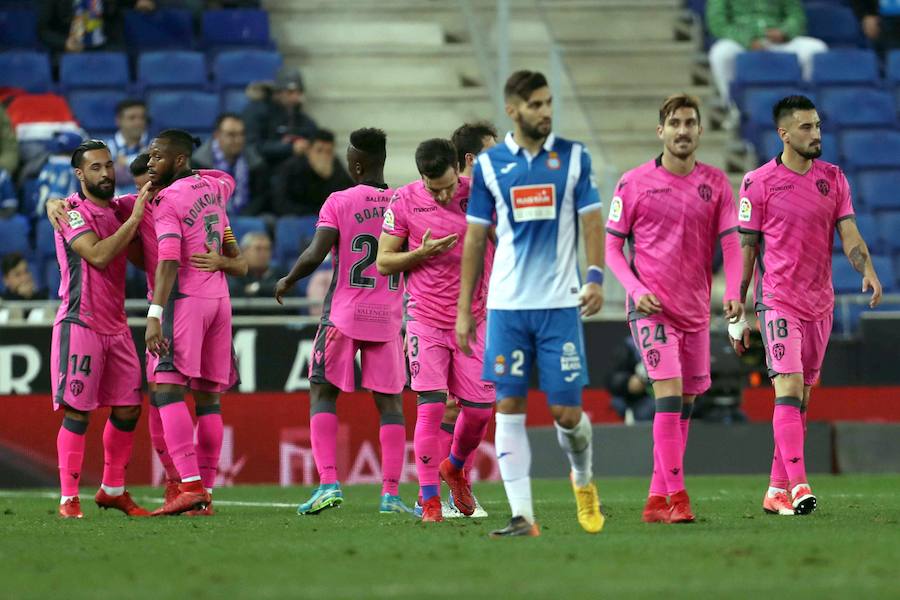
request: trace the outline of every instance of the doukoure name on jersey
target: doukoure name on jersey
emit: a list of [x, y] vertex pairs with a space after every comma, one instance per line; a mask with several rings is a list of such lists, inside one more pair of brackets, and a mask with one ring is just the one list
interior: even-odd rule
[[221, 195], [217, 194], [204, 194], [203, 196], [198, 198], [193, 204], [188, 214], [182, 221], [189, 227], [194, 225], [202, 210], [208, 206], [214, 206], [223, 207], [223, 201]]

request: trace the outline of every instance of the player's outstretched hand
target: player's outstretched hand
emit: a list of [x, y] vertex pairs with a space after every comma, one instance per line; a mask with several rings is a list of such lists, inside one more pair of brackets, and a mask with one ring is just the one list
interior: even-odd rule
[[872, 278], [864, 275], [862, 283], [862, 292], [866, 293], [871, 286], [872, 292], [871, 300], [869, 304], [870, 308], [876, 308], [880, 303], [882, 295], [882, 286], [877, 276], [873, 274]]
[[469, 311], [458, 311], [456, 323], [456, 337], [458, 346], [463, 353], [467, 355], [472, 355], [472, 351], [470, 343], [476, 341], [476, 323], [474, 318]]
[[662, 310], [661, 304], [656, 296], [650, 292], [640, 297], [636, 308], [639, 312], [649, 315], [660, 313]]
[[729, 340], [736, 354], [740, 356], [750, 348], [750, 326], [744, 318], [740, 317], [739, 319], [733, 320], [729, 320], [728, 329]]
[[146, 203], [153, 197], [152, 182], [148, 181], [142, 187], [137, 196], [130, 218], [136, 221], [140, 221], [143, 217]]
[[148, 317], [145, 336], [145, 342], [147, 350], [155, 356], [163, 356], [168, 354], [169, 348], [168, 340], [164, 339], [162, 333], [160, 320], [152, 317]]
[[281, 305], [283, 305], [283, 297], [292, 289], [294, 284], [289, 282], [287, 277], [281, 277], [276, 284], [274, 296], [277, 302]]
[[421, 245], [418, 251], [427, 259], [442, 254], [452, 249], [457, 243], [460, 236], [456, 233], [440, 238], [432, 239], [430, 227], [423, 235]]
[[47, 216], [54, 230], [59, 231], [61, 222], [69, 223], [68, 210], [71, 208], [65, 200], [61, 199], [51, 199], [46, 201], [45, 206]]
[[603, 305], [604, 300], [603, 289], [601, 285], [593, 282], [583, 284], [579, 298], [581, 309], [581, 316], [590, 316], [595, 314], [601, 310]]
[[226, 259], [217, 252], [214, 251], [209, 244], [204, 244], [207, 252], [203, 253], [192, 254], [190, 261], [191, 265], [199, 270], [207, 272], [215, 272], [223, 270], [225, 265]]

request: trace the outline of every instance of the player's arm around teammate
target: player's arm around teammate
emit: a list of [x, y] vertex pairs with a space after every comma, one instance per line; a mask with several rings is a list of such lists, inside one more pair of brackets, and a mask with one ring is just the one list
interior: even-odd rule
[[94, 267], [102, 270], [117, 256], [128, 247], [135, 235], [143, 217], [145, 201], [149, 194], [149, 183], [142, 188], [131, 215], [113, 235], [107, 238], [101, 239], [92, 231], [80, 236], [72, 242], [72, 249]]
[[191, 256], [191, 265], [201, 271], [212, 272], [222, 271], [228, 275], [240, 277], [246, 275], [248, 268], [247, 260], [242, 254], [240, 248], [229, 225], [224, 231], [222, 244], [223, 253], [219, 254], [207, 243], [206, 247], [207, 253], [196, 253]]

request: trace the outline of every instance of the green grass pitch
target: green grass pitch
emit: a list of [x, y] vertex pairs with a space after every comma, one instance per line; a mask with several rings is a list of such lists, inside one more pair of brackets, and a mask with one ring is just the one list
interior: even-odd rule
[[[764, 598], [900, 598], [897, 570], [900, 566], [900, 475], [882, 476], [816, 476], [813, 481], [821, 508], [809, 517], [765, 516], [760, 508], [766, 477], [691, 477], [688, 482], [698, 523], [676, 526], [643, 524], [640, 519], [647, 482], [641, 478], [603, 479], [598, 482], [608, 523], [600, 535], [583, 534], [575, 520], [572, 492], [566, 480], [534, 481], [536, 512], [544, 533], [538, 538], [491, 540], [486, 533], [508, 521], [508, 508], [501, 484], [476, 484], [475, 492], [490, 514], [488, 519], [447, 521], [426, 526], [408, 516], [378, 514], [378, 488], [371, 486], [346, 487], [344, 505], [315, 516], [296, 516], [293, 505], [308, 498], [309, 489], [247, 486], [216, 491], [218, 515], [210, 519], [182, 517], [131, 519], [85, 502], [83, 521], [59, 521], [55, 516], [55, 494], [48, 491], [0, 491], [0, 598], [310, 598], [324, 600], [368, 598]], [[135, 488], [134, 497], [151, 508], [158, 505], [159, 489]], [[403, 485], [403, 498], [414, 501], [415, 488]]]

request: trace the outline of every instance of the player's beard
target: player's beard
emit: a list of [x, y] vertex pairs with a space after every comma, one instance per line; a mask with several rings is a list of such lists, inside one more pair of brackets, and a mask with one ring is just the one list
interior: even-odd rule
[[[85, 188], [90, 194], [102, 200], [108, 200], [112, 199], [115, 193], [115, 183], [108, 179], [96, 184], [97, 185], [85, 182]], [[110, 183], [111, 185], [107, 188], [101, 187], [103, 183]]]
[[[692, 139], [688, 139], [684, 140], [683, 138], [674, 141], [668, 149], [671, 155], [682, 161], [687, 159], [694, 154], [697, 148], [696, 142]], [[679, 141], [688, 141], [688, 150], [681, 150], [678, 146]]]
[[805, 150], [801, 150], [794, 148], [795, 152], [802, 157], [807, 160], [817, 159], [822, 155], [822, 151], [821, 144], [817, 146], [813, 147], [809, 147]]
[[552, 120], [548, 120], [549, 122], [546, 128], [546, 132], [542, 131], [540, 122], [536, 125], [532, 125], [526, 121], [522, 116], [517, 123], [517, 124], [524, 135], [533, 140], [541, 140], [549, 136], [549, 135], [552, 130]]

